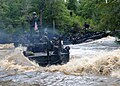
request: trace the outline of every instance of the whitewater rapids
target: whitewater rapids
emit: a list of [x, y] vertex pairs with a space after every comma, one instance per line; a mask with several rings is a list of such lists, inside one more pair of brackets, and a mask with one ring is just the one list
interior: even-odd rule
[[[15, 48], [12, 52], [6, 55], [6, 53], [4, 58], [0, 57], [1, 58], [3, 58], [0, 61], [0, 71], [8, 71], [9, 74], [21, 73], [25, 72], [34, 71], [39, 71], [56, 72], [62, 72], [68, 75], [98, 75], [114, 77], [120, 78], [120, 45], [119, 45], [114, 42], [116, 38], [108, 36], [110, 37], [102, 38], [102, 39], [87, 43], [85, 43], [74, 45], [68, 45], [71, 47], [70, 54], [71, 57], [70, 62], [64, 65], [55, 65], [48, 67], [42, 67], [38, 66], [38, 64], [34, 62], [32, 62], [27, 58], [24, 56], [22, 52], [23, 52], [24, 48], [22, 47]], [[1, 51], [5, 49], [13, 48], [14, 47], [13, 44], [9, 44], [5, 45], [0, 45], [0, 49]]]

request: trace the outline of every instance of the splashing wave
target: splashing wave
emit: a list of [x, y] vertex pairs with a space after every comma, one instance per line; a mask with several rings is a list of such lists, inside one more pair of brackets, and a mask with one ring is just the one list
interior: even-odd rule
[[[24, 56], [22, 52], [23, 48], [21, 47], [17, 47], [19, 48], [15, 48], [15, 50], [11, 53], [5, 56], [5, 58], [0, 61], [0, 71], [15, 71], [19, 72], [36, 71], [43, 71], [57, 72], [55, 71], [64, 72], [65, 74], [82, 75], [92, 74], [95, 75], [101, 75], [115, 77], [120, 78], [120, 49], [118, 49], [112, 50], [108, 52], [109, 51], [102, 52], [96, 55], [92, 55], [88, 57], [89, 56], [82, 56], [82, 57], [79, 55], [71, 55], [71, 61], [64, 65], [59, 65], [55, 66], [55, 65], [48, 67], [39, 67], [35, 62], [31, 62], [29, 59]], [[0, 45], [1, 49], [8, 48], [12, 47], [11, 46], [11, 44], [9, 45]], [[98, 43], [97, 40], [96, 43]], [[106, 38], [109, 39], [111, 38]], [[102, 40], [101, 38], [100, 40]], [[84, 44], [81, 46], [83, 46]]]
[[61, 66], [60, 65], [56, 66], [53, 66], [46, 68], [46, 71], [50, 71], [53, 72], [57, 71], [64, 72], [66, 74], [80, 75], [89, 74], [101, 75], [108, 76], [116, 77], [120, 78], [120, 74], [119, 76], [120, 72], [120, 50], [116, 50], [111, 52], [110, 52], [100, 56], [89, 58], [88, 58], [72, 59], [69, 63]]

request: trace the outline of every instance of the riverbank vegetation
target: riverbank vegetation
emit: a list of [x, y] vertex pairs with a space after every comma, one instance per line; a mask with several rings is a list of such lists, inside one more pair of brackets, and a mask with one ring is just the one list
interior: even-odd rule
[[[43, 18], [42, 27], [45, 28], [53, 28], [53, 26], [58, 30], [64, 32], [68, 31], [73, 27], [77, 27], [75, 28], [82, 29], [85, 21], [86, 22], [89, 24], [93, 31], [104, 31], [108, 30], [112, 31], [115, 30], [119, 30], [120, 22], [120, 2], [116, 0], [109, 0], [106, 4], [105, 0], [4, 0], [0, 0], [0, 29], [10, 33], [22, 33], [22, 31], [28, 31], [29, 29], [29, 24], [27, 20], [29, 19], [34, 11], [37, 12], [37, 13], [40, 18], [41, 11], [42, 9], [42, 20]], [[55, 25], [52, 24], [54, 23]], [[43, 2], [45, 1], [45, 3]]]

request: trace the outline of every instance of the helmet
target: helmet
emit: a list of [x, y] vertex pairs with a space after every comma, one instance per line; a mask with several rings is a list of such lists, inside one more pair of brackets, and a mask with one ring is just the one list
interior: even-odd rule
[[36, 15], [36, 12], [33, 12], [33, 15]]

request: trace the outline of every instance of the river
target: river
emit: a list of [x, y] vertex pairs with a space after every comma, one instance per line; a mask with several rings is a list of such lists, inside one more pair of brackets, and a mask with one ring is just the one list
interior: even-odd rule
[[115, 42], [115, 38], [109, 36], [104, 38], [90, 42], [73, 45], [69, 45], [71, 49], [70, 52], [70, 62], [64, 65], [55, 65], [48, 67], [41, 67], [39, 66], [34, 62], [29, 61], [26, 57], [23, 56], [22, 52], [25, 48], [21, 46], [17, 48], [14, 48], [13, 44], [0, 45], [0, 86], [120, 86], [120, 45]]

